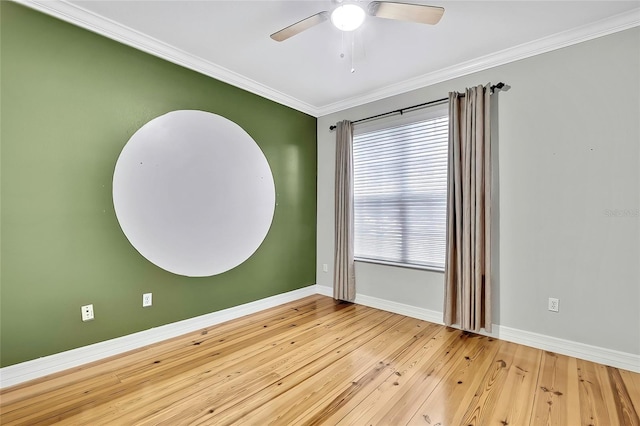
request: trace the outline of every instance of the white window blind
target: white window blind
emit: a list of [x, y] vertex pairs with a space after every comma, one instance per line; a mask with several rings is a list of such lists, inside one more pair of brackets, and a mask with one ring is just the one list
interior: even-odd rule
[[354, 166], [354, 195], [355, 257], [359, 260], [416, 266], [440, 270], [444, 269], [447, 184], [448, 118], [442, 110], [436, 117], [369, 131], [356, 132], [353, 144]]

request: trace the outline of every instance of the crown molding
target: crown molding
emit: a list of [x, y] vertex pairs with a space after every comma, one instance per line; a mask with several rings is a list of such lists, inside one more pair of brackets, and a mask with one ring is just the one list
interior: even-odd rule
[[341, 111], [439, 83], [505, 64], [552, 51], [635, 27], [640, 26], [640, 7], [590, 24], [575, 28], [487, 55], [395, 84], [390, 85], [362, 96], [357, 96], [317, 108], [318, 117]]
[[124, 44], [139, 50], [221, 81], [281, 104], [313, 116], [317, 116], [317, 108], [307, 103], [248, 78], [230, 70], [196, 56], [135, 30], [63, 0], [50, 1], [42, 0], [14, 0], [15, 2]]
[[640, 26], [640, 8], [592, 23], [487, 55], [373, 91], [363, 96], [357, 96], [326, 105], [316, 106], [271, 88], [228, 69], [215, 64], [132, 29], [63, 0], [50, 1], [40, 0], [13, 0], [16, 2], [155, 56], [271, 100], [315, 117], [323, 116], [463, 76], [593, 39], [635, 27]]

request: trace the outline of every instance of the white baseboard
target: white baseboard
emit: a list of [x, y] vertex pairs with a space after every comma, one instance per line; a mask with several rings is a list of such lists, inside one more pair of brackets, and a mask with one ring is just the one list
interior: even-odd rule
[[[250, 314], [316, 294], [332, 297], [332, 288], [324, 286], [313, 285], [296, 290], [215, 312], [75, 349], [6, 367], [0, 369], [0, 388], [4, 388], [119, 354]], [[498, 325], [494, 325], [494, 333], [481, 333], [507, 341], [632, 371], [640, 374], [640, 355], [627, 353]], [[443, 325], [441, 312], [425, 309], [357, 293], [355, 303]]]
[[219, 311], [161, 326], [124, 336], [48, 356], [5, 367], [0, 369], [0, 388], [7, 387], [102, 359], [208, 327], [312, 295], [316, 294], [316, 284], [299, 289]]
[[316, 293], [319, 294], [330, 297], [333, 297], [333, 292], [332, 288], [324, 286], [318, 285], [316, 285]]
[[355, 303], [364, 305], [414, 318], [415, 318], [438, 324], [443, 324], [443, 316], [441, 312], [434, 311], [400, 303], [360, 294], [356, 295]]
[[[520, 344], [531, 347], [598, 363], [635, 372], [640, 373], [640, 355], [632, 354], [553, 337], [536, 333], [494, 324], [492, 333], [483, 332], [481, 334]], [[355, 303], [439, 324], [443, 324], [443, 313], [361, 294], [356, 294]], [[318, 285], [317, 292], [324, 295], [332, 296], [332, 288]]]
[[[374, 308], [402, 315], [427, 321], [438, 324], [443, 324], [443, 316], [441, 312], [434, 311], [426, 309], [391, 301], [362, 294], [358, 293], [356, 295], [355, 303]], [[333, 297], [332, 288], [324, 286], [317, 285], [317, 293], [320, 294], [331, 297]]]
[[640, 355], [633, 354], [600, 347], [531, 332], [493, 324], [494, 330], [492, 333], [481, 333], [488, 335], [507, 341], [533, 347], [539, 349], [598, 363], [635, 372], [640, 374]]

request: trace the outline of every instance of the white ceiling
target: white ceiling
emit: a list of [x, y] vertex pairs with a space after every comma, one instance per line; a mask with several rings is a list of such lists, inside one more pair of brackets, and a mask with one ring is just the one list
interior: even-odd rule
[[[280, 43], [272, 40], [269, 34], [318, 12], [336, 7], [333, 0], [287, 1], [41, 1], [19, 0], [24, 4], [177, 63], [313, 115], [319, 116], [378, 99], [632, 27], [640, 25], [640, 1], [477, 1], [410, 0], [406, 2], [443, 6], [445, 10], [442, 20], [435, 26], [368, 17], [363, 27], [355, 32], [353, 61], [356, 71], [351, 73], [351, 35], [337, 30], [328, 21]], [[345, 57], [339, 58], [343, 42]]]

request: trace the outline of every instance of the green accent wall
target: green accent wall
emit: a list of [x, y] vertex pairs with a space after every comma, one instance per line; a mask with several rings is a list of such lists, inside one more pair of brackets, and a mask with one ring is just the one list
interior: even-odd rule
[[[1, 36], [0, 93], [1, 181], [0, 366], [6, 366], [201, 315], [311, 285], [315, 283], [316, 232], [316, 121], [313, 117], [19, 5], [2, 0], [0, 7]], [[196, 109], [219, 114], [237, 123], [253, 137], [265, 154], [272, 169], [276, 187], [276, 209], [271, 229], [257, 252], [243, 264], [223, 274], [205, 278], [189, 278], [168, 273], [147, 261], [131, 246], [119, 227], [112, 203], [112, 176], [118, 155], [132, 134], [149, 120], [173, 110]], [[95, 321], [81, 322], [80, 305], [94, 304]], [[142, 309], [142, 293], [153, 292], [153, 307]]]

